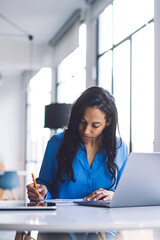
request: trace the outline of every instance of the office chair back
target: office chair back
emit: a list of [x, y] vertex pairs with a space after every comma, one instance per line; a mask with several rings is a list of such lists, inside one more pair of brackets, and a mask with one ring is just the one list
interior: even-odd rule
[[20, 185], [19, 180], [19, 179], [18, 175], [16, 171], [8, 171], [4, 172], [4, 174], [0, 176], [0, 188], [2, 189], [6, 189], [10, 190], [16, 188]]

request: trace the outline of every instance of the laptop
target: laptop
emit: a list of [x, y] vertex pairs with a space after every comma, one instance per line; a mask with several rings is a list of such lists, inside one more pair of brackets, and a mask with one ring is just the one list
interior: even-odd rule
[[160, 205], [160, 153], [131, 153], [128, 158], [128, 160], [122, 174], [111, 202], [107, 202], [102, 200], [96, 201], [76, 201], [74, 202], [80, 205], [90, 206], [103, 207], [128, 207], [149, 206], [153, 206]]
[[23, 201], [19, 200], [15, 201], [11, 200], [13, 201], [0, 201], [0, 211], [45, 211], [56, 210], [56, 203], [50, 202], [45, 202], [45, 201], [37, 203], [35, 202], [29, 202], [29, 203], [22, 200]]

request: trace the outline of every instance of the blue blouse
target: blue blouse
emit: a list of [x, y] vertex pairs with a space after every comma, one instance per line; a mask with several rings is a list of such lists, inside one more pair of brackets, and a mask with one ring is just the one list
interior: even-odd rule
[[[75, 182], [69, 181], [62, 183], [57, 179], [57, 170], [58, 166], [57, 162], [56, 157], [57, 152], [63, 141], [64, 133], [55, 134], [50, 140], [49, 139], [46, 149], [39, 176], [37, 179], [37, 183], [43, 184], [47, 187], [48, 191], [46, 198], [48, 199], [50, 198], [71, 199], [82, 198], [88, 195], [92, 192], [100, 188], [107, 189], [112, 185], [113, 181], [107, 169], [106, 164], [108, 160], [107, 154], [105, 150], [98, 152], [93, 161], [91, 168], [89, 165], [85, 148], [83, 144], [79, 147], [76, 155], [73, 161], [73, 166]], [[122, 144], [120, 147], [120, 140], [121, 139], [117, 138], [117, 152], [116, 156], [115, 161], [118, 167], [118, 171], [116, 177], [116, 182], [114, 186], [109, 190], [115, 190], [123, 170], [128, 157], [128, 149], [126, 144], [122, 140]]]

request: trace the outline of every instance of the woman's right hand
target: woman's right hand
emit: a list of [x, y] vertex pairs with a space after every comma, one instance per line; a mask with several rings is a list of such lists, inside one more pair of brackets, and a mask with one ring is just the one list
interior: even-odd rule
[[40, 202], [40, 201], [44, 200], [45, 197], [47, 193], [47, 189], [45, 185], [43, 185], [37, 184], [38, 189], [35, 188], [34, 183], [30, 183], [32, 184], [29, 184], [26, 186], [27, 190], [28, 197], [30, 201]]

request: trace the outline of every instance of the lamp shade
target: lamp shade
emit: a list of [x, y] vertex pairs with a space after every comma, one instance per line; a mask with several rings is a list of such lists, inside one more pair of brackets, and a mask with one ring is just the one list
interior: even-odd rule
[[45, 108], [45, 126], [43, 126], [47, 128], [54, 129], [62, 128], [67, 124], [69, 116], [69, 115], [71, 108], [71, 104], [53, 103], [49, 105], [46, 105]]

